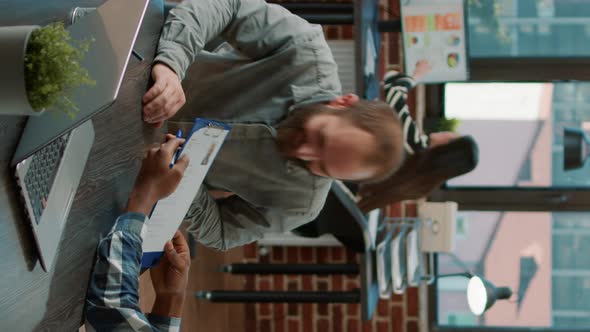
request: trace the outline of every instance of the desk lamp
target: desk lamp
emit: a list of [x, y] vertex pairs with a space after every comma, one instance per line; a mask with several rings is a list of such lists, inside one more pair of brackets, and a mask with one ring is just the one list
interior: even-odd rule
[[489, 309], [498, 300], [502, 300], [509, 299], [512, 295], [512, 290], [508, 287], [496, 287], [488, 280], [482, 277], [473, 274], [469, 272], [465, 272], [463, 273], [459, 273], [438, 275], [437, 278], [462, 276], [470, 279], [468, 284], [466, 297], [467, 295], [468, 304], [470, 309], [474, 315], [479, 316]]

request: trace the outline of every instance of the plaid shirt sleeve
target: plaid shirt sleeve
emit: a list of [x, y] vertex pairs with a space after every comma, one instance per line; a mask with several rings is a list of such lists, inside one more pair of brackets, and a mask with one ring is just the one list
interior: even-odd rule
[[126, 213], [119, 217], [110, 233], [99, 243], [96, 263], [91, 277], [86, 300], [86, 327], [88, 331], [180, 331], [180, 318], [151, 315], [145, 316], [141, 311], [138, 305], [138, 294], [140, 267], [142, 254], [142, 237], [145, 223], [147, 219], [146, 215], [135, 213]]
[[394, 71], [387, 73], [384, 79], [385, 100], [395, 111], [398, 115], [402, 124], [404, 147], [405, 151], [409, 154], [413, 154], [417, 151], [425, 150], [428, 146], [428, 136], [422, 134], [417, 127], [412, 118], [407, 105], [407, 97], [409, 90], [415, 87], [416, 83], [412, 77], [403, 75]]

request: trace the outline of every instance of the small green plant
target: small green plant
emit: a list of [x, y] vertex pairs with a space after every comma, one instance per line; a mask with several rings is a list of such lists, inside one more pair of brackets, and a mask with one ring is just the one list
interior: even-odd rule
[[452, 132], [457, 132], [458, 127], [460, 123], [460, 120], [456, 118], [441, 118], [438, 123], [438, 125], [436, 131], [439, 132], [449, 131]]
[[72, 117], [80, 110], [66, 95], [68, 91], [75, 87], [83, 85], [96, 85], [95, 81], [90, 78], [86, 69], [82, 67], [80, 63], [93, 40], [74, 41], [62, 23], [59, 21], [33, 31], [29, 39], [25, 59], [25, 78], [28, 100], [32, 108], [36, 111], [40, 111], [50, 106], [64, 112]]

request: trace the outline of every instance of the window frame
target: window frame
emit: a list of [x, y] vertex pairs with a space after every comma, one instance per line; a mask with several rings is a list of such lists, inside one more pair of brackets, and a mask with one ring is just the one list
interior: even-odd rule
[[[436, 278], [432, 284], [428, 286], [428, 313], [429, 331], [432, 332], [584, 332], [588, 331], [588, 327], [584, 328], [561, 328], [549, 327], [545, 328], [535, 327], [491, 327], [483, 326], [463, 327], [448, 325], [438, 325], [438, 298], [437, 294], [438, 282]], [[434, 254], [434, 271], [438, 271], [438, 254]]]
[[[590, 189], [546, 188], [489, 187], [450, 188], [444, 185], [428, 197], [429, 201], [453, 201], [458, 202], [461, 210], [504, 211], [590, 211]], [[476, 58], [470, 60], [470, 82], [551, 82], [590, 81], [590, 58], [532, 58]], [[588, 331], [588, 328], [490, 327], [462, 327], [442, 325], [438, 325], [438, 309], [437, 280], [428, 287], [428, 313], [429, 331], [434, 332], [566, 332]], [[425, 123], [444, 116], [444, 83], [426, 86], [426, 113]], [[435, 272], [438, 266], [438, 255], [435, 255]]]
[[[450, 188], [444, 185], [427, 198], [431, 201], [454, 201], [458, 203], [460, 210], [481, 211], [590, 211], [590, 189], [551, 188], [485, 187]], [[551, 82], [590, 81], [590, 57], [474, 57], [469, 60], [470, 82]], [[589, 328], [533, 327], [461, 327], [438, 324], [438, 310], [437, 281], [428, 287], [428, 319], [429, 331], [434, 332], [561, 332], [586, 331]], [[437, 119], [444, 116], [444, 84], [434, 84], [426, 86], [425, 116], [424, 123], [427, 127]], [[434, 262], [435, 272], [438, 268], [438, 255], [435, 255]]]
[[[535, 211], [590, 211], [590, 189], [559, 187], [550, 188], [532, 187], [486, 187], [450, 188], [445, 184], [429, 195], [429, 200], [437, 202], [452, 201], [459, 202], [463, 210], [481, 210], [486, 211], [490, 210]], [[444, 116], [444, 83], [426, 86], [426, 115], [424, 123], [428, 124], [439, 118]], [[518, 65], [514, 65], [516, 69], [512, 77], [498, 77], [488, 82], [518, 82], [531, 81], [530, 77], [526, 81]], [[485, 60], [492, 69], [497, 63], [497, 59]], [[590, 59], [588, 59], [588, 73], [584, 80], [590, 81]], [[534, 72], [542, 72], [541, 67], [529, 67], [536, 68]], [[540, 82], [554, 82], [557, 80], [543, 80]], [[469, 80], [475, 83], [480, 81]], [[554, 72], [559, 72], [559, 69]]]
[[503, 81], [510, 82], [537, 81], [541, 82], [590, 80], [590, 58], [570, 57], [564, 57], [560, 58], [554, 57], [550, 58], [536, 57], [508, 57], [504, 58], [476, 58], [470, 59], [470, 81]]

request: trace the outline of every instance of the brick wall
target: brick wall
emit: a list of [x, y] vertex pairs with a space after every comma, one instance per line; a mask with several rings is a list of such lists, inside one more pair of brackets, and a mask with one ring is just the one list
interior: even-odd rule
[[[362, 323], [360, 313], [360, 304], [246, 304], [245, 332], [284, 332], [373, 332], [418, 332], [418, 288], [409, 288], [404, 296], [394, 296], [389, 300], [380, 300], [372, 322]], [[327, 248], [323, 247], [314, 248], [306, 247], [272, 247], [267, 255], [260, 255], [256, 243], [244, 247], [245, 262], [281, 263], [357, 263], [357, 257], [351, 252], [342, 247]], [[248, 290], [297, 290], [314, 291], [349, 290], [360, 288], [360, 277], [338, 276], [297, 276], [276, 275], [272, 276], [246, 276], [244, 288]], [[380, 68], [382, 74], [389, 70], [402, 70], [401, 60], [402, 56], [400, 33], [387, 33], [382, 36], [382, 42]], [[325, 26], [324, 29], [327, 39], [354, 39], [353, 26]], [[412, 202], [392, 204], [389, 208], [389, 217], [409, 216], [416, 216], [416, 205]], [[380, 0], [381, 18], [386, 19], [399, 16], [399, 0]], [[410, 110], [415, 104], [415, 97], [411, 92], [409, 98]], [[338, 2], [328, 0], [323, 2]]]
[[[246, 317], [245, 332], [351, 332], [418, 332], [418, 296], [417, 288], [409, 288], [403, 296], [394, 295], [390, 300], [380, 300], [372, 321], [362, 323], [359, 304], [272, 304], [265, 303], [245, 305]], [[360, 276], [273, 275], [271, 276], [246, 276], [244, 289], [251, 290], [284, 290], [327, 291], [351, 290], [360, 288]], [[358, 256], [343, 247], [271, 247], [267, 255], [260, 255], [256, 243], [244, 247], [245, 262], [280, 263], [357, 263]], [[395, 217], [416, 215], [416, 205], [412, 202], [391, 204], [388, 216]]]

